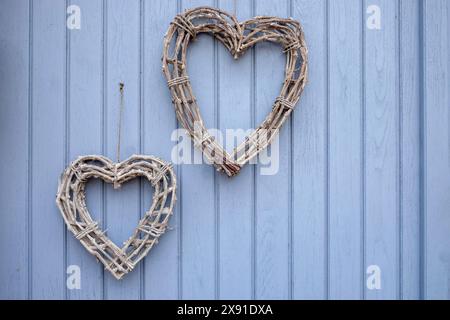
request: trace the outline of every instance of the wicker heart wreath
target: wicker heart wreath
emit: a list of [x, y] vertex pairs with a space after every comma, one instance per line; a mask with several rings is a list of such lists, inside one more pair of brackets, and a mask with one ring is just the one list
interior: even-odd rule
[[[235, 17], [223, 11], [214, 8], [200, 7], [185, 12], [175, 17], [166, 34], [164, 40], [162, 64], [163, 72], [167, 80], [178, 120], [193, 140], [195, 145], [200, 147], [206, 157], [217, 169], [231, 177], [239, 172], [242, 166], [269, 145], [291, 113], [298, 101], [307, 81], [307, 49], [303, 32], [299, 22], [291, 19], [259, 16], [249, 20], [239, 23]], [[285, 76], [280, 94], [274, 102], [272, 110], [260, 126], [247, 137], [244, 142], [228, 154], [220, 144], [213, 137], [209, 135], [202, 118], [190, 83], [187, 71], [186, 56], [188, 44], [200, 33], [207, 33], [212, 35], [224, 45], [236, 59], [246, 52], [250, 48], [258, 43], [266, 41], [279, 43], [284, 49], [286, 56]]]
[[[133, 270], [134, 266], [147, 254], [165, 231], [176, 200], [176, 179], [172, 167], [160, 159], [149, 156], [135, 155], [119, 163], [115, 163], [105, 157], [95, 155], [80, 157], [69, 165], [63, 174], [59, 185], [56, 202], [68, 228], [89, 252], [95, 256], [115, 278], [120, 279], [126, 274]], [[153, 201], [150, 208], [139, 222], [137, 227], [131, 237], [125, 243], [121, 249], [109, 239], [92, 218], [87, 208], [85, 190], [86, 182], [92, 178], [98, 178], [108, 183], [112, 183], [116, 189], [123, 183], [140, 176], [147, 178], [154, 188]]]

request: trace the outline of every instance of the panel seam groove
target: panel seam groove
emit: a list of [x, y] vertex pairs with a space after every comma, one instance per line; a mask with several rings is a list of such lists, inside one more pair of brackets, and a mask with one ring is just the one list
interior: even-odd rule
[[[107, 117], [107, 60], [107, 4], [106, 0], [103, 0], [102, 5], [102, 65], [103, 63], [102, 70], [102, 129], [102, 154], [106, 155], [107, 133], [106, 135], [107, 125], [106, 121]], [[107, 199], [106, 187], [104, 182], [102, 182], [102, 224], [104, 229], [107, 229], [107, 217], [106, 215]], [[105, 269], [101, 267], [102, 289], [102, 299], [107, 299], [107, 283], [105, 280], [106, 275], [105, 273]]]
[[329, 38], [330, 32], [329, 28], [330, 24], [329, 11], [329, 0], [326, 0], [325, 7], [325, 15], [326, 19], [325, 24], [326, 62], [326, 86], [327, 94], [326, 98], [325, 123], [326, 121], [325, 130], [325, 155], [326, 159], [325, 164], [325, 220], [326, 218], [325, 227], [325, 238], [326, 236], [325, 245], [325, 297], [328, 301], [330, 298], [330, 182], [330, 152], [329, 148], [330, 136], [330, 36]]
[[425, 87], [427, 83], [426, 78], [426, 27], [426, 0], [421, 0], [419, 8], [419, 24], [420, 62], [420, 77], [422, 84], [420, 87], [420, 115], [419, 119], [420, 133], [420, 195], [420, 255], [420, 299], [426, 299], [426, 283], [427, 279], [426, 274], [426, 203], [427, 198], [426, 193], [426, 163], [427, 159], [426, 154], [427, 143], [426, 138], [426, 91]]
[[[252, 206], [253, 204], [252, 213], [252, 219], [253, 221], [251, 230], [252, 234], [252, 299], [256, 299], [256, 292], [257, 270], [256, 266], [257, 254], [257, 245], [256, 241], [257, 235], [257, 217], [256, 213], [257, 199], [257, 166], [256, 164], [252, 166], [253, 179]], [[256, 48], [252, 46], [251, 50], [252, 56], [251, 75], [252, 73], [251, 86], [251, 94], [252, 98], [251, 99], [252, 127], [255, 128], [256, 118], [256, 102], [257, 104], [256, 89], [257, 74], [256, 65]], [[251, 15], [255, 17], [256, 9], [256, 0], [252, 0], [251, 5]]]
[[28, 6], [29, 14], [29, 26], [28, 35], [29, 39], [28, 50], [28, 84], [29, 88], [28, 97], [28, 157], [27, 171], [28, 169], [27, 178], [28, 182], [27, 193], [27, 228], [28, 234], [27, 241], [28, 261], [27, 286], [28, 294], [27, 292], [28, 299], [32, 299], [33, 281], [33, 251], [32, 245], [33, 233], [32, 222], [33, 224], [32, 209], [33, 194], [32, 185], [33, 180], [32, 177], [33, 168], [32, 164], [33, 158], [33, 146], [32, 142], [33, 132], [33, 107], [32, 109], [33, 101], [33, 1], [29, 0]]
[[[65, 76], [65, 86], [64, 90], [65, 98], [64, 122], [65, 128], [64, 137], [65, 147], [64, 145], [63, 169], [67, 166], [68, 162], [70, 146], [70, 37], [67, 26], [64, 23], [65, 37], [65, 68], [64, 72]], [[63, 226], [63, 270], [63, 280], [66, 276], [66, 272], [68, 264], [68, 249], [67, 240], [68, 230], [63, 220], [62, 224]], [[69, 295], [67, 286], [64, 280], [63, 282], [64, 290], [64, 298], [66, 301]], [[67, 20], [66, 19], [67, 13], [66, 11], [68, 7], [70, 0], [66, 0], [65, 3], [64, 13], [64, 17], [63, 21]]]
[[[182, 257], [183, 251], [183, 219], [182, 192], [179, 191], [178, 201], [178, 225], [179, 223], [178, 242], [178, 283], [177, 281], [178, 289], [178, 299], [183, 299], [183, 255]], [[180, 186], [182, 187], [183, 183], [182, 174], [182, 166], [179, 164], [177, 164], [177, 172], [180, 178]], [[182, 6], [182, 0], [177, 0], [176, 13], [177, 14], [181, 12]], [[177, 129], [179, 129], [179, 124], [175, 116], [175, 124]], [[177, 154], [179, 154], [178, 151], [177, 149]], [[178, 143], [177, 146], [178, 149]]]
[[401, 43], [403, 39], [402, 34], [401, 35], [403, 25], [402, 16], [402, 0], [398, 0], [397, 7], [398, 16], [397, 33], [397, 46], [396, 51], [398, 55], [398, 88], [399, 92], [398, 103], [398, 128], [399, 126], [398, 135], [398, 164], [397, 168], [398, 172], [397, 176], [398, 180], [398, 190], [397, 188], [398, 195], [397, 199], [398, 203], [398, 234], [399, 232], [397, 249], [398, 251], [398, 299], [403, 299], [404, 294], [403, 291], [403, 255], [402, 251], [403, 243], [403, 162], [403, 149], [402, 145], [403, 137], [403, 129], [402, 125], [403, 113], [403, 93], [404, 95], [402, 84], [403, 80], [402, 73], [403, 70], [402, 65], [402, 58]]
[[[144, 40], [144, 28], [145, 18], [144, 11], [145, 5], [143, 0], [140, 0], [139, 5], [139, 16], [140, 20], [139, 31], [139, 87], [139, 96], [140, 100], [139, 107], [139, 154], [143, 154], [143, 150], [145, 135], [143, 131], [144, 129], [144, 122], [145, 112], [143, 112], [144, 98], [143, 89], [144, 91]], [[145, 270], [146, 262], [144, 258], [140, 267], [140, 299], [145, 301]], [[143, 207], [144, 181], [141, 176], [140, 180], [139, 191], [139, 216], [141, 220], [144, 216], [143, 211]]]
[[[289, 249], [288, 260], [288, 289], [289, 287], [288, 297], [291, 301], [293, 298], [293, 291], [294, 287], [293, 282], [293, 262], [294, 264], [293, 235], [294, 230], [293, 221], [293, 192], [294, 188], [293, 181], [293, 165], [294, 167], [293, 158], [293, 143], [294, 139], [293, 130], [293, 120], [295, 115], [293, 113], [289, 119], [289, 166], [288, 170], [289, 190], [289, 205], [288, 228], [288, 245]], [[288, 14], [291, 18], [293, 14], [293, 0], [289, 0]]]
[[361, 204], [361, 224], [362, 228], [361, 241], [361, 253], [362, 257], [361, 276], [362, 288], [361, 296], [364, 301], [366, 298], [366, 292], [364, 283], [365, 278], [366, 256], [366, 87], [365, 83], [366, 71], [365, 65], [366, 61], [366, 53], [365, 46], [366, 42], [365, 19], [365, 13], [364, 9], [367, 3], [364, 0], [361, 4], [361, 26], [362, 30], [361, 39], [362, 39], [361, 46], [361, 99], [362, 103], [361, 120], [361, 192], [362, 199]]
[[[219, 190], [218, 177], [214, 168], [214, 167], [211, 168], [213, 176], [214, 192], [215, 228], [215, 238], [215, 295], [215, 299], [219, 299], [220, 295], [220, 224], [219, 226], [220, 218], [220, 195], [218, 191]], [[213, 41], [213, 56], [214, 54], [213, 63], [214, 85], [214, 101], [215, 123], [216, 128], [219, 128], [220, 118], [219, 101], [219, 97], [220, 93], [219, 90], [220, 82], [219, 69], [218, 48], [217, 41]], [[214, 0], [215, 7], [219, 7], [219, 0]]]

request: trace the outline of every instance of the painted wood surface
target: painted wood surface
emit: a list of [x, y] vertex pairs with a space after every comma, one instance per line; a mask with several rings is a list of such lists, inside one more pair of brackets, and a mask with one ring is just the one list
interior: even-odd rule
[[[0, 188], [0, 299], [343, 299], [450, 299], [450, 3], [445, 0], [131, 0], [76, 0], [59, 1], [7, 0], [0, 2], [0, 78], [0, 149], [3, 155]], [[276, 15], [301, 20], [309, 48], [309, 83], [290, 121], [280, 130], [278, 174], [261, 175], [267, 164], [247, 165], [236, 178], [228, 179], [208, 165], [175, 164], [179, 185], [177, 205], [168, 231], [144, 261], [120, 283], [112, 278], [67, 231], [54, 202], [58, 179], [64, 167], [79, 155], [97, 153], [116, 159], [119, 83], [125, 83], [121, 160], [137, 152], [171, 159], [177, 142], [173, 132], [178, 126], [161, 70], [162, 37], [176, 13], [200, 5], [215, 6], [236, 14], [241, 21], [256, 15]], [[284, 58], [278, 46], [265, 43], [256, 45], [237, 61], [211, 36], [202, 35], [191, 45], [188, 54], [190, 78], [207, 126], [222, 130], [255, 128], [264, 118], [277, 94], [283, 75]], [[124, 242], [150, 202], [152, 189], [144, 180], [135, 180], [117, 190], [96, 180], [88, 183], [88, 204], [91, 212], [115, 242]], [[81, 29], [66, 28], [67, 7], [73, 3], [81, 8]], [[67, 267], [73, 265], [81, 267], [81, 290], [66, 287]], [[381, 289], [367, 287], [370, 266], [378, 266], [381, 272]], [[381, 29], [371, 29], [366, 23], [374, 4], [381, 10]]]
[[328, 16], [328, 59], [327, 63], [328, 71], [328, 105], [327, 179], [328, 187], [327, 193], [328, 237], [327, 241], [328, 253], [327, 273], [329, 278], [327, 282], [329, 298], [359, 299], [363, 298], [365, 266], [364, 255], [364, 206], [363, 143], [365, 138], [363, 128], [364, 110], [362, 85], [363, 81], [362, 43], [363, 23], [362, 15], [363, 9], [361, 1], [351, 0], [329, 1]]

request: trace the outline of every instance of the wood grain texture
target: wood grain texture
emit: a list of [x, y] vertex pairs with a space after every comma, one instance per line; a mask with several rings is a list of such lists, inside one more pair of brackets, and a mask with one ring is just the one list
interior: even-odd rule
[[[169, 95], [155, 94], [155, 92], [163, 92], [167, 89], [161, 70], [162, 41], [158, 41], [166, 31], [168, 25], [178, 10], [176, 1], [157, 0], [159, 1], [142, 1], [142, 15], [143, 33], [141, 39], [143, 81], [140, 88], [142, 98], [141, 105], [142, 111], [141, 136], [142, 152], [162, 158], [167, 161], [171, 161], [171, 153], [175, 143], [171, 141], [171, 134], [176, 125], [176, 119]], [[160, 239], [159, 245], [155, 246], [143, 262], [144, 273], [143, 282], [143, 299], [177, 299], [179, 294], [179, 274], [180, 260], [178, 243], [181, 235], [180, 212], [180, 207], [178, 203], [169, 223], [170, 228]], [[151, 201], [148, 195], [151, 189], [148, 185], [144, 185], [143, 208], [147, 208]], [[175, 171], [179, 166], [175, 166]], [[178, 190], [178, 194], [182, 191]]]
[[[271, 165], [278, 165], [278, 171], [274, 171], [274, 175], [261, 175], [261, 169], [268, 166], [260, 163], [256, 164], [255, 201], [255, 213], [256, 217], [255, 226], [256, 237], [255, 278], [255, 299], [288, 299], [291, 295], [290, 281], [291, 277], [290, 263], [290, 217], [291, 213], [290, 206], [291, 160], [290, 162], [291, 149], [290, 144], [291, 126], [288, 121], [280, 131], [278, 144], [279, 148], [279, 157]], [[270, 111], [271, 106], [279, 91], [279, 85], [283, 80], [283, 76], [285, 58], [280, 47], [270, 43], [256, 44], [255, 79], [255, 124], [260, 123]], [[267, 0], [255, 1], [255, 15], [272, 15], [285, 17], [290, 14], [290, 5], [286, 2], [275, 2]], [[274, 143], [268, 149], [274, 151]], [[271, 86], [266, 82], [270, 79]]]
[[[254, 174], [254, 165], [244, 168], [235, 178], [231, 179], [222, 175], [217, 175], [218, 227], [219, 254], [218, 258], [219, 276], [219, 299], [251, 299], [253, 295], [253, 244]], [[240, 129], [245, 130], [253, 128], [254, 104], [253, 98], [254, 70], [254, 51], [250, 50], [236, 61], [224, 46], [217, 42], [218, 60], [218, 81], [217, 85], [218, 93], [218, 128], [224, 136], [224, 144], [231, 143], [226, 137], [226, 129]], [[253, 1], [238, 1], [235, 8], [233, 1], [219, 1], [219, 8], [232, 13], [236, 11], [239, 21], [253, 17]], [[243, 139], [233, 144], [232, 148], [236, 147]]]
[[328, 82], [327, 77], [328, 73], [327, 18], [327, 1], [295, 0], [293, 4], [293, 18], [299, 20], [303, 26], [309, 50], [309, 82], [298, 106], [293, 115], [292, 165], [293, 169], [292, 183], [293, 229], [293, 299], [323, 299], [327, 297], [328, 260], [328, 197], [327, 184], [328, 180], [327, 163], [328, 117]]
[[424, 99], [423, 104], [424, 138], [424, 206], [424, 231], [425, 235], [424, 254], [424, 298], [429, 299], [450, 299], [450, 239], [449, 235], [450, 225], [449, 207], [450, 203], [449, 193], [450, 189], [450, 141], [449, 132], [450, 80], [450, 65], [449, 60], [450, 41], [449, 6], [448, 1], [438, 0], [433, 1], [427, 0], [423, 2], [424, 36]]
[[[140, 121], [141, 117], [140, 100], [140, 6], [139, 0], [114, 0], [106, 2], [106, 32], [105, 36], [107, 52], [106, 59], [105, 89], [107, 96], [105, 104], [105, 155], [111, 159], [116, 159], [117, 135], [117, 128], [119, 117], [120, 98], [119, 83], [124, 83], [124, 111], [122, 121], [121, 157], [122, 161], [133, 154], [139, 154], [140, 144]], [[105, 203], [105, 220], [104, 225], [111, 240], [120, 245], [129, 238], [138, 223], [141, 213], [141, 186], [138, 180], [129, 181], [119, 189], [115, 191], [110, 184], [105, 185], [106, 194]], [[105, 299], [138, 299], [141, 295], [141, 263], [127, 277], [126, 281], [118, 281], [105, 271]], [[152, 197], [146, 193], [145, 197]]]
[[2, 259], [0, 266], [0, 299], [24, 299], [28, 298], [30, 264], [29, 254], [29, 169], [29, 100], [29, 34], [30, 26], [28, 1], [2, 1], [0, 5], [0, 28], [2, 32], [0, 36], [0, 79], [3, 84], [0, 88], [0, 148], [2, 152], [4, 162], [12, 165], [0, 165], [0, 225], [4, 226], [0, 232], [0, 252], [8, 259]]
[[[65, 268], [65, 230], [64, 223], [55, 205], [55, 201], [58, 179], [66, 164], [66, 132], [67, 128], [66, 77], [66, 30], [65, 17], [66, 7], [64, 2], [56, 2], [49, 0], [32, 2], [32, 56], [32, 84], [31, 107], [32, 113], [31, 126], [32, 150], [30, 159], [32, 168], [31, 177], [31, 241], [32, 245], [31, 252], [32, 269], [31, 276], [31, 297], [35, 299], [62, 299], [66, 297]], [[49, 180], [49, 175], [55, 179]]]
[[358, 1], [339, 0], [329, 2], [329, 93], [329, 228], [329, 298], [334, 299], [358, 299], [363, 298], [364, 283], [363, 256], [363, 196], [363, 128], [362, 67], [362, 3]]
[[[187, 299], [215, 299], [217, 294], [216, 253], [216, 232], [216, 200], [215, 193], [216, 187], [215, 169], [208, 164], [204, 163], [200, 165], [187, 165], [182, 167], [180, 174], [180, 192], [181, 198], [178, 204], [182, 210], [181, 217], [182, 239], [181, 237], [182, 272], [181, 297]], [[193, 66], [189, 70], [193, 90], [199, 93], [196, 97], [200, 106], [203, 106], [202, 115], [208, 129], [217, 127], [217, 117], [216, 90], [215, 86], [217, 74], [217, 58], [216, 54], [217, 46], [212, 38], [204, 35], [199, 37], [196, 42], [191, 44], [188, 51], [188, 65]], [[203, 5], [214, 6], [214, 0], [181, 0], [181, 11]], [[201, 153], [194, 149], [195, 156], [201, 158]], [[197, 86], [203, 88], [202, 92], [195, 90]]]
[[[82, 9], [81, 29], [68, 30], [69, 41], [68, 48], [69, 71], [68, 76], [69, 91], [68, 100], [68, 157], [66, 161], [70, 162], [82, 155], [95, 154], [102, 154], [103, 148], [103, 60], [103, 4], [102, 0], [76, 2]], [[103, 268], [80, 244], [71, 232], [67, 232], [67, 265], [78, 265], [81, 271], [81, 282], [82, 290], [68, 290], [68, 299], [99, 299], [103, 297]], [[87, 184], [87, 203], [93, 216], [103, 228], [104, 199], [102, 182], [93, 180]]]
[[401, 245], [400, 249], [401, 277], [400, 297], [404, 299], [420, 299], [420, 254], [421, 243], [420, 232], [420, 153], [420, 98], [421, 86], [420, 71], [421, 61], [420, 52], [421, 48], [420, 39], [420, 6], [418, 1], [412, 1], [400, 0], [400, 37], [399, 41], [400, 51], [399, 71], [400, 83], [400, 120], [399, 127], [400, 149], [400, 180], [399, 184], [400, 192], [399, 198], [400, 210], [400, 237]]
[[[366, 287], [365, 296], [369, 299], [392, 299], [399, 298], [399, 194], [399, 119], [398, 50], [398, 1], [366, 1], [364, 6], [377, 5], [380, 9], [382, 17], [380, 30], [364, 28], [364, 37], [364, 120], [364, 201], [364, 261], [364, 270], [373, 265], [379, 266], [381, 273], [381, 290], [372, 290]], [[366, 13], [364, 20], [369, 16]]]

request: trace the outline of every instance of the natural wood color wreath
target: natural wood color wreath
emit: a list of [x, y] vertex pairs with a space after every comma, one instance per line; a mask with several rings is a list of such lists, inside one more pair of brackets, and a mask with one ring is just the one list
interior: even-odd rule
[[[115, 163], [105, 157], [96, 155], [82, 156], [70, 164], [62, 175], [59, 186], [56, 201], [66, 224], [68, 228], [89, 252], [95, 256], [115, 278], [120, 279], [134, 268], [137, 263], [147, 254], [158, 241], [159, 237], [166, 231], [168, 221], [173, 211], [173, 207], [176, 200], [176, 178], [170, 165], [157, 158], [149, 156], [135, 155], [120, 163]], [[144, 215], [131, 237], [125, 243], [121, 249], [109, 239], [90, 215], [86, 205], [85, 184], [91, 178], [99, 178], [108, 183], [112, 183], [116, 189], [122, 184], [139, 176], [147, 178], [154, 188], [153, 201], [150, 208]]]
[[[261, 16], [239, 23], [236, 17], [218, 9], [207, 7], [199, 7], [185, 12], [176, 16], [165, 35], [163, 49], [162, 68], [169, 87], [178, 120], [193, 140], [195, 145], [200, 147], [208, 160], [220, 171], [225, 172], [229, 177], [238, 173], [242, 166], [270, 144], [272, 140], [291, 113], [298, 101], [307, 81], [307, 48], [304, 35], [300, 23], [292, 19], [286, 19], [275, 17]], [[210, 136], [204, 124], [187, 72], [186, 54], [189, 42], [201, 33], [207, 33], [212, 35], [224, 45], [236, 59], [245, 53], [247, 49], [260, 42], [267, 41], [281, 44], [286, 54], [285, 76], [280, 94], [274, 102], [272, 110], [260, 126], [247, 137], [244, 142], [228, 154], [221, 145]]]

